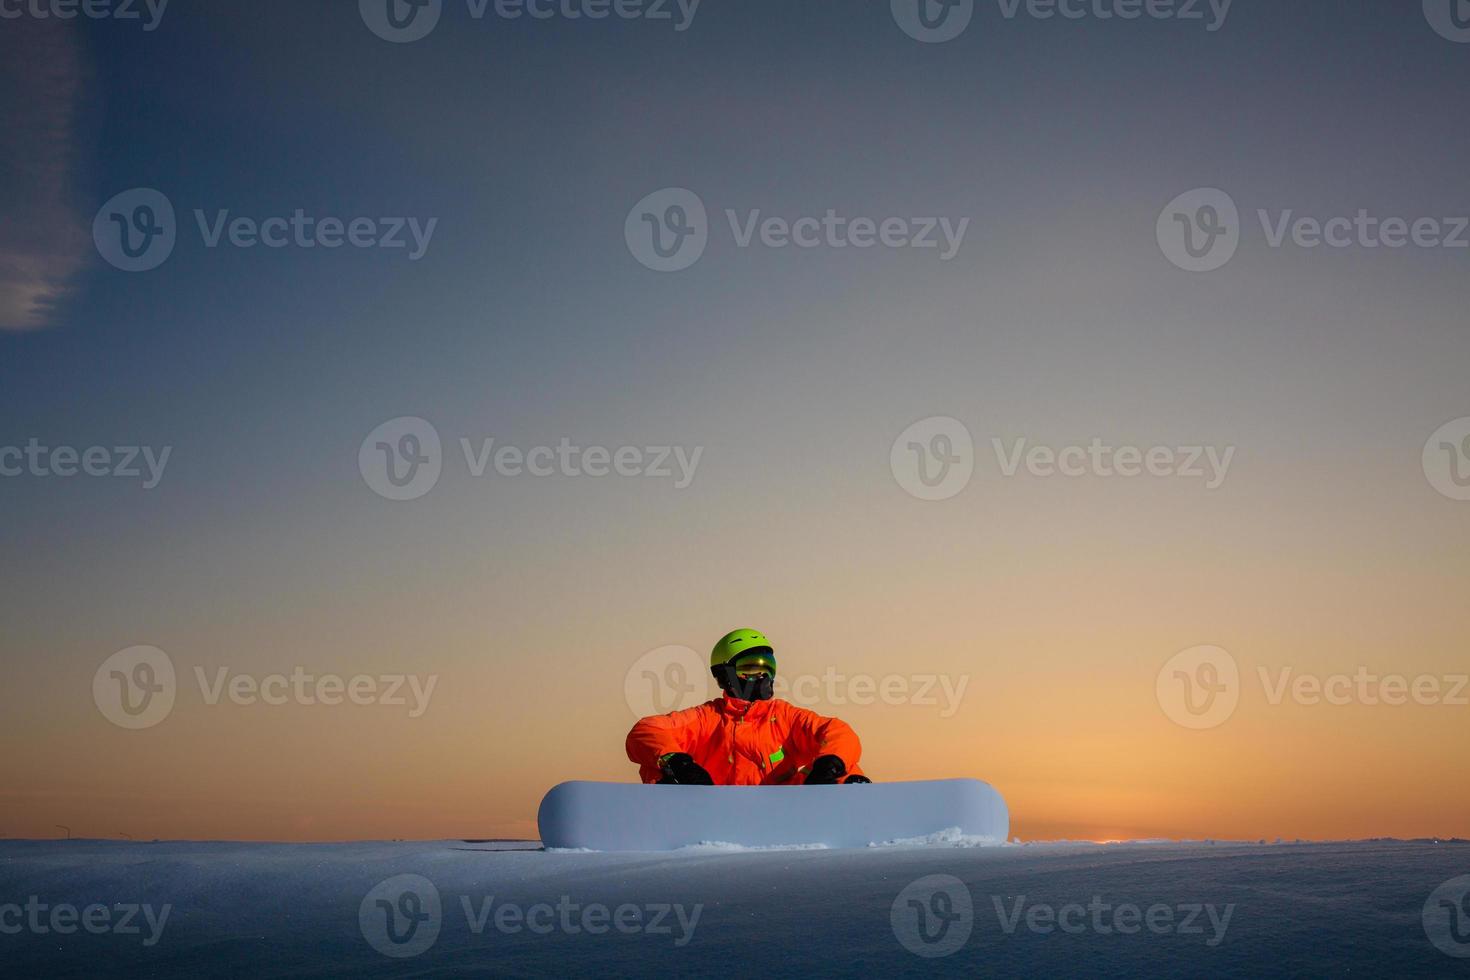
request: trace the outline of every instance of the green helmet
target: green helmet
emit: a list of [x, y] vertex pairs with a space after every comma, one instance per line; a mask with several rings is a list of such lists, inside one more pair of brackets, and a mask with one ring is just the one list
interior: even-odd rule
[[774, 675], [776, 667], [776, 661], [771, 643], [764, 634], [754, 629], [743, 628], [731, 631], [722, 637], [715, 645], [711, 652], [710, 665], [712, 670], [728, 664], [734, 666], [736, 661], [763, 663], [768, 666]]
[[773, 695], [776, 661], [770, 641], [759, 631], [747, 628], [730, 631], [716, 643], [711, 653], [711, 671], [721, 688], [728, 695], [751, 701], [770, 699]]

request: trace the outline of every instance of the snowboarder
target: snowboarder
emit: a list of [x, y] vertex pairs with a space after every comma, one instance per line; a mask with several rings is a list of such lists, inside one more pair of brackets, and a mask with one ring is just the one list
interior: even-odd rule
[[702, 785], [851, 784], [872, 782], [857, 767], [862, 746], [851, 727], [837, 718], [828, 718], [773, 697], [776, 660], [770, 641], [759, 631], [739, 628], [723, 636], [714, 646], [709, 664], [724, 696], [690, 709], [640, 719], [627, 736], [626, 748], [629, 759], [639, 765], [642, 782]]

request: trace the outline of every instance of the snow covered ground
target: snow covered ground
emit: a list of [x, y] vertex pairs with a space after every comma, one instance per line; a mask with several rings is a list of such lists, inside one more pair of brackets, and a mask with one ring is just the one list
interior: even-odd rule
[[130, 976], [719, 976], [958, 975], [1055, 976], [1470, 976], [1470, 861], [1470, 844], [1422, 842], [1263, 845], [1214, 843], [1050, 844], [967, 848], [958, 842], [848, 850], [742, 850], [714, 845], [665, 855], [544, 852], [534, 844], [442, 842], [307, 845], [4, 840], [0, 845], [0, 966], [6, 976], [65, 977]]

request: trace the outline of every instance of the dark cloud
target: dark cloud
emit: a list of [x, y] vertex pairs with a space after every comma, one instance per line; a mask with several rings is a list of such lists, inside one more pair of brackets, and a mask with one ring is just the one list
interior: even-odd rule
[[89, 236], [86, 220], [72, 201], [75, 167], [76, 121], [82, 89], [81, 53], [73, 27], [52, 20], [9, 21], [0, 35], [0, 89], [8, 93], [6, 118], [0, 128], [0, 211], [6, 218], [0, 225], [0, 329], [33, 329], [47, 325], [51, 311], [87, 257]]

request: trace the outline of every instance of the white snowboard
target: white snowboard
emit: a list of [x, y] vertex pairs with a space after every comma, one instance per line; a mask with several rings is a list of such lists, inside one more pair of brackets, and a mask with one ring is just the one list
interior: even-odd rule
[[1009, 830], [1008, 808], [999, 793], [987, 784], [971, 779], [819, 786], [720, 786], [654, 785], [573, 781], [554, 786], [542, 801], [537, 820], [545, 847], [619, 851], [661, 851], [705, 843], [727, 843], [745, 846], [822, 845], [833, 847], [864, 847], [872, 843], [925, 837], [956, 828], [962, 836], [1006, 841]]

